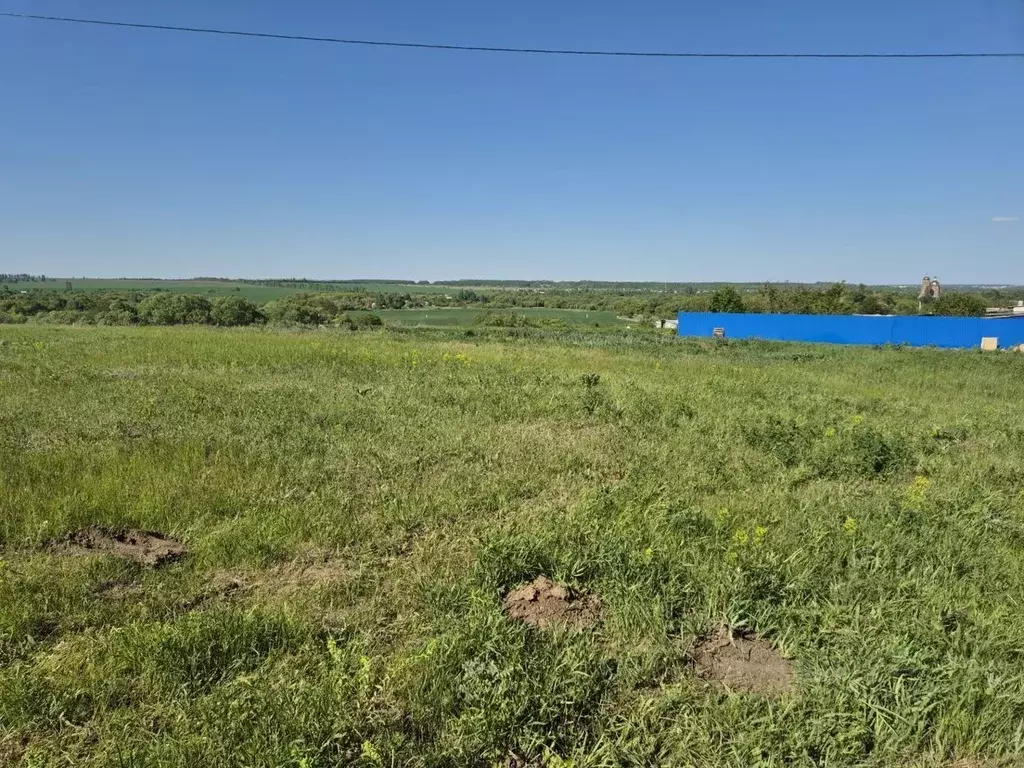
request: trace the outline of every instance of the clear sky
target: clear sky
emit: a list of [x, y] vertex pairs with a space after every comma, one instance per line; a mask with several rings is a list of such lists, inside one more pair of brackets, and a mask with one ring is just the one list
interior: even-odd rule
[[[672, 280], [832, 280], [909, 283], [934, 273], [946, 282], [1024, 282], [1024, 60], [706, 60], [606, 59], [404, 50], [250, 40], [0, 19], [0, 272], [25, 271], [60, 276], [256, 276]], [[0, 0], [0, 10], [315, 35], [505, 46], [770, 52], [1024, 51], [1024, 4], [1018, 0], [818, 0], [690, 2], [679, 0], [521, 0], [499, 3], [470, 0]]]

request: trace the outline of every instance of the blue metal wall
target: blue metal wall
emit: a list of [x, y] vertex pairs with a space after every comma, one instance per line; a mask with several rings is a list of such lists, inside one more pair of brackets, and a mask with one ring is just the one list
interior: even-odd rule
[[979, 348], [983, 337], [997, 337], [1001, 348], [1024, 344], [1024, 317], [1002, 318], [970, 318], [958, 317], [826, 315], [700, 313], [681, 312], [679, 316], [679, 336], [712, 336], [714, 328], [724, 328], [726, 338], [758, 338], [774, 340], [848, 344], [904, 344], [912, 346], [932, 346], [948, 348]]

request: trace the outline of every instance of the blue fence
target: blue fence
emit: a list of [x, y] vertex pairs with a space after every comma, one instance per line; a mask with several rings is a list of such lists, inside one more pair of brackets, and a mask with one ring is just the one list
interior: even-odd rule
[[982, 337], [996, 337], [1001, 348], [1024, 344], [1024, 317], [984, 318], [911, 316], [691, 313], [679, 313], [679, 336], [712, 336], [716, 328], [723, 328], [725, 337], [742, 339], [757, 338], [772, 340], [848, 344], [900, 344], [949, 348], [980, 348]]

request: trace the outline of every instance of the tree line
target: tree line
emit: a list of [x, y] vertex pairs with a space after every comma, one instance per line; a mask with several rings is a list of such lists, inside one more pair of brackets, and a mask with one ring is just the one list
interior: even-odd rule
[[55, 280], [44, 275], [34, 275], [23, 273], [13, 274], [15, 273], [0, 273], [0, 284], [27, 282], [36, 283], [36, 282], [43, 283]]
[[622, 294], [612, 291], [588, 291], [534, 292], [459, 288], [450, 293], [380, 292], [305, 292], [292, 294], [261, 305], [239, 295], [213, 297], [156, 290], [128, 292], [31, 289], [23, 292], [0, 288], [0, 323], [20, 323], [32, 318], [37, 322], [130, 325], [204, 324], [222, 326], [255, 325], [265, 323], [359, 327], [379, 321], [373, 310], [457, 307], [474, 307], [500, 311], [521, 308], [577, 309], [592, 311], [613, 311], [620, 316], [639, 319], [669, 318], [683, 311], [795, 313], [806, 314], [929, 314], [971, 316], [983, 315], [987, 305], [1016, 303], [1013, 290], [993, 297], [971, 292], [947, 292], [938, 300], [921, 305], [913, 292], [836, 283], [826, 287], [764, 285], [756, 289], [740, 290], [728, 284], [713, 291], [689, 293]]
[[378, 315], [364, 312], [351, 313], [365, 308], [363, 303], [338, 294], [296, 294], [261, 306], [241, 296], [232, 295], [210, 298], [195, 294], [160, 292], [59, 292], [35, 290], [24, 293], [0, 292], [0, 323], [24, 323], [29, 321], [56, 324], [127, 325], [175, 325], [196, 324], [226, 327], [261, 325], [271, 323], [294, 325], [333, 325], [354, 330], [383, 325]]
[[706, 311], [733, 313], [754, 312], [792, 314], [847, 314], [892, 315], [929, 314], [949, 316], [980, 316], [985, 314], [988, 303], [984, 297], [978, 294], [965, 292], [947, 292], [937, 299], [920, 299], [902, 292], [873, 291], [864, 286], [850, 287], [843, 283], [837, 283], [824, 290], [810, 290], [802, 288], [783, 292], [768, 284], [752, 294], [744, 295], [731, 286], [722, 287], [709, 296]]
[[900, 314], [982, 315], [989, 305], [1006, 305], [1024, 297], [1024, 289], [983, 293], [947, 291], [938, 301], [919, 304], [916, 292], [894, 288], [875, 288], [837, 283], [827, 286], [801, 286], [769, 284], [743, 290], [733, 285], [723, 285], [714, 290], [688, 291], [680, 293], [621, 293], [617, 291], [556, 291], [541, 293], [518, 291], [485, 292], [474, 290], [461, 290], [450, 296], [423, 296], [422, 300], [434, 306], [485, 306], [495, 309], [532, 308], [577, 309], [592, 311], [613, 311], [620, 316], [640, 319], [673, 317], [679, 312], [750, 312], [800, 314]]

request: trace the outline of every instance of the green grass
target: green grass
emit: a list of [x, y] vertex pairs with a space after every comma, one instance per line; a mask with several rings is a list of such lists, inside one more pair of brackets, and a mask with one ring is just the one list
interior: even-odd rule
[[[549, 766], [876, 766], [1019, 765], [1024, 749], [1024, 506], [1024, 355], [682, 341], [657, 334], [446, 330], [363, 333], [183, 328], [65, 328], [0, 326], [0, 764], [43, 766], [445, 766], [507, 764], [510, 751]], [[694, 678], [686, 655], [695, 637], [722, 622], [752, 627], [795, 660], [798, 690], [776, 699], [719, 691]], [[500, 595], [541, 573], [600, 596], [605, 620], [591, 632], [536, 632], [507, 619]], [[189, 544], [189, 558], [153, 571], [102, 555], [70, 555], [50, 542], [92, 524], [164, 531]]]
[[[300, 292], [304, 289], [271, 287], [224, 281], [136, 279], [80, 279], [68, 278], [76, 291], [148, 291], [157, 289], [177, 293], [197, 294], [210, 296], [241, 295], [251, 300], [262, 303]], [[65, 278], [58, 278], [56, 282], [45, 282], [7, 283], [10, 290], [52, 290], [61, 291], [65, 290]]]

